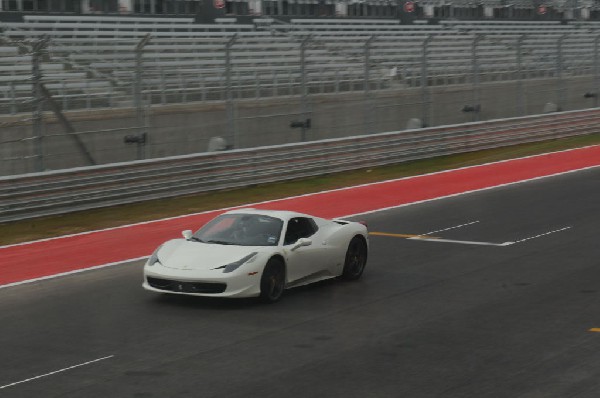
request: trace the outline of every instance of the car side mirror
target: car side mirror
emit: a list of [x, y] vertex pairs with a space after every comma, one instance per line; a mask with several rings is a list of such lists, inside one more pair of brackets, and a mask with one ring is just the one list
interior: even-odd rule
[[193, 236], [193, 232], [190, 230], [185, 230], [183, 231], [182, 232], [182, 236], [187, 240], [191, 240], [192, 236]]
[[307, 238], [300, 238], [293, 246], [291, 249], [292, 251], [296, 250], [301, 247], [308, 246], [312, 245], [312, 240]]

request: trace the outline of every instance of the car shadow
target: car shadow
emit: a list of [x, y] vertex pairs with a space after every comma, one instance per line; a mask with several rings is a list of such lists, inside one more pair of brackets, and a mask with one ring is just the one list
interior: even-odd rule
[[260, 301], [254, 298], [243, 298], [233, 299], [229, 298], [207, 297], [180, 295], [164, 293], [156, 295], [153, 300], [154, 303], [162, 306], [184, 308], [191, 308], [195, 309], [200, 308], [204, 309], [227, 310], [234, 310], [255, 307], [262, 304]]
[[267, 308], [273, 306], [279, 306], [286, 302], [291, 302], [310, 300], [314, 300], [318, 297], [326, 298], [329, 293], [333, 293], [331, 289], [335, 290], [335, 286], [343, 283], [343, 281], [330, 279], [303, 286], [293, 288], [286, 290], [280, 302], [274, 303], [264, 303], [258, 297], [248, 298], [227, 298], [196, 296], [169, 294], [168, 293], [158, 294], [153, 293], [152, 302], [157, 305], [168, 307], [214, 310], [235, 310], [257, 308]]

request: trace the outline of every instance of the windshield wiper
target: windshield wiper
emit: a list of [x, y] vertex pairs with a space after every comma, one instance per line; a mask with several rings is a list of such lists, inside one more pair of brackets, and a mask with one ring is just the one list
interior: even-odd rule
[[226, 241], [214, 240], [209, 240], [203, 243], [211, 243], [225, 245], [235, 245], [236, 243]]
[[206, 242], [194, 236], [193, 236], [189, 239], [191, 240], [203, 243], [207, 243]]

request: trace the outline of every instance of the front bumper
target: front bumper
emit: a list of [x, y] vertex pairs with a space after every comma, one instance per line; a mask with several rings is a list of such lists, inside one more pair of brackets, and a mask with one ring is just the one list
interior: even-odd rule
[[144, 275], [143, 288], [149, 291], [163, 293], [198, 296], [219, 297], [254, 297], [260, 295], [260, 283], [261, 273], [257, 273], [250, 275], [246, 272], [226, 274], [211, 272], [212, 276], [205, 273], [172, 269], [156, 265], [144, 267]]

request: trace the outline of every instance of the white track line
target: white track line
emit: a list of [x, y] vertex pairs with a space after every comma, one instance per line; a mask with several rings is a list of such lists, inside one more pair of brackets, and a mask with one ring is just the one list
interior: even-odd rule
[[454, 226], [442, 229], [437, 230], [422, 234], [423, 236], [430, 235], [435, 233], [442, 232], [446, 231], [463, 227], [475, 224], [481, 222], [479, 221], [472, 221], [474, 222], [470, 222]]
[[417, 240], [430, 242], [451, 243], [469, 245], [493, 246], [509, 246], [515, 242], [494, 243], [490, 242], [468, 241], [456, 240], [437, 238], [417, 237], [412, 237], [408, 240]]
[[562, 228], [555, 230], [554, 230], [544, 233], [530, 237], [518, 240], [514, 242], [515, 244], [538, 238], [541, 237], [555, 233], [567, 230], [573, 228], [570, 226]]
[[503, 247], [527, 241], [552, 234], [564, 231], [572, 228], [570, 225], [569, 227], [565, 227], [522, 239], [512, 242], [494, 243], [490, 242], [468, 241], [446, 239], [436, 238], [430, 238], [423, 236], [425, 235], [408, 238], [410, 240], [418, 240], [430, 242], [453, 243], [460, 244], [473, 245], [496, 246]]
[[104, 357], [100, 358], [79, 364], [68, 367], [51, 372], [41, 375], [33, 377], [27, 379], [12, 383], [6, 385], [0, 386], [0, 389], [2, 389], [14, 386], [20, 384], [35, 380], [69, 370], [80, 367], [84, 366], [114, 357], [114, 355]]

